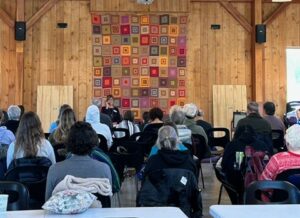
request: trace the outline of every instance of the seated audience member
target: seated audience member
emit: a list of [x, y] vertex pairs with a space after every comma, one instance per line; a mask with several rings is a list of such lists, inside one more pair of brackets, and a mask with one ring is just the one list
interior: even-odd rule
[[92, 105], [88, 107], [86, 114], [86, 122], [90, 123], [92, 127], [96, 132], [97, 134], [101, 134], [102, 135], [106, 138], [108, 147], [111, 147], [112, 143], [112, 137], [111, 132], [108, 126], [104, 124], [100, 123], [100, 112], [98, 107], [94, 105]]
[[[15, 137], [13, 133], [4, 126], [0, 126], [0, 147], [1, 145], [1, 144], [8, 145], [12, 143], [14, 140], [15, 142]], [[4, 114], [2, 110], [0, 110], [0, 123], [4, 116]]]
[[[157, 145], [152, 146], [149, 156], [149, 157], [153, 155], [157, 154], [158, 150], [160, 149], [159, 145], [155, 144]], [[178, 141], [177, 148], [180, 151], [187, 151], [188, 149], [185, 145], [184, 146], [180, 140]], [[176, 133], [179, 140], [178, 134], [177, 126], [174, 124], [176, 123], [174, 123], [170, 121], [171, 122], [166, 122], [165, 121], [164, 126], [170, 126], [174, 128], [176, 132]]]
[[55, 156], [53, 148], [49, 141], [45, 139], [40, 120], [37, 114], [33, 112], [26, 112], [22, 117], [16, 136], [16, 141], [10, 144], [7, 153], [7, 165], [8, 169], [12, 161], [15, 159], [26, 157], [45, 157], [49, 159], [54, 165], [55, 161]]
[[236, 195], [232, 190], [226, 189], [228, 193], [231, 200], [232, 204], [237, 204], [242, 202], [242, 200], [244, 189], [244, 177], [243, 172], [244, 174], [246, 166], [243, 161], [238, 169], [236, 163], [236, 152], [243, 152], [245, 157], [245, 147], [251, 145], [255, 151], [265, 151], [270, 154], [273, 154], [272, 146], [269, 146], [262, 141], [258, 140], [254, 131], [252, 127], [248, 125], [244, 125], [236, 129], [233, 140], [226, 145], [221, 164], [222, 170], [226, 175], [228, 182], [236, 188], [240, 194], [240, 199], [237, 199]]
[[143, 117], [142, 122], [140, 125], [140, 130], [143, 131], [144, 127], [149, 123], [150, 119], [149, 115], [149, 111], [145, 111], [144, 113], [143, 111], [142, 119]]
[[195, 118], [196, 124], [202, 127], [206, 133], [207, 135], [207, 131], [212, 128], [213, 128], [212, 124], [211, 124], [208, 122], [204, 120], [204, 112], [200, 109], [199, 109], [197, 114]]
[[298, 125], [294, 125], [287, 129], [285, 136], [286, 146], [288, 150], [288, 151], [284, 152], [280, 152], [272, 156], [260, 177], [260, 180], [275, 180], [277, 175], [281, 173], [286, 170], [293, 169], [300, 169], [300, 126]]
[[[130, 110], [129, 110], [125, 112], [123, 120], [115, 127], [120, 128], [124, 128], [129, 130], [129, 135], [131, 136], [132, 134], [140, 132], [140, 130], [137, 124], [134, 123], [134, 113]], [[125, 136], [125, 133], [123, 132], [118, 132], [118, 131], [114, 134], [116, 138], [120, 138]]]
[[49, 133], [53, 133], [57, 128], [59, 124], [59, 120], [62, 113], [65, 109], [70, 108], [71, 108], [70, 105], [66, 104], [64, 104], [60, 107], [58, 117], [56, 121], [55, 121], [50, 124]]
[[21, 118], [25, 112], [25, 107], [22, 105], [18, 105], [18, 107], [19, 107], [21, 111], [20, 118], [21, 120]]
[[112, 185], [112, 180], [111, 173], [110, 169], [108, 165], [99, 161], [92, 159], [89, 155], [92, 150], [98, 143], [98, 138], [96, 133], [93, 129], [90, 124], [83, 122], [76, 122], [71, 128], [67, 141], [67, 147], [68, 151], [72, 153], [71, 157], [61, 162], [56, 163], [50, 167], [47, 177], [46, 192], [45, 197], [47, 201], [51, 196], [54, 189], [58, 183], [64, 179], [66, 175], [69, 175], [82, 178], [108, 178]]
[[240, 126], [249, 125], [252, 127], [257, 135], [257, 137], [266, 143], [270, 145], [272, 145], [271, 132], [271, 125], [264, 119], [260, 116], [259, 111], [259, 105], [255, 102], [249, 102], [247, 106], [247, 117], [244, 118], [239, 120], [236, 128], [239, 128]]
[[164, 126], [159, 129], [158, 134], [157, 144], [159, 148], [158, 153], [150, 157], [147, 162], [145, 168], [144, 174], [146, 176], [150, 173], [156, 170], [168, 168], [179, 168], [189, 170], [194, 173], [197, 179], [198, 174], [196, 165], [193, 160], [189, 152], [190, 151], [179, 151], [178, 148], [179, 140], [176, 131], [173, 127], [169, 126]]
[[120, 113], [118, 108], [114, 106], [114, 100], [112, 95], [108, 95], [106, 98], [106, 106], [103, 106], [101, 110], [101, 112], [108, 115], [111, 119], [114, 125], [115, 125], [122, 121]]
[[113, 128], [113, 124], [110, 116], [106, 114], [101, 112], [101, 100], [99, 99], [93, 99], [92, 104], [92, 105], [96, 105], [99, 108], [100, 112], [100, 123], [106, 124], [111, 130]]
[[275, 106], [273, 102], [265, 102], [263, 106], [264, 111], [264, 115], [265, 114], [263, 118], [271, 125], [271, 129], [274, 130], [283, 130], [281, 131], [285, 132], [285, 126], [282, 120], [275, 116]]
[[198, 112], [198, 109], [196, 105], [191, 103], [189, 104], [184, 105], [183, 112], [185, 113], [186, 119], [185, 119], [183, 124], [187, 126], [192, 132], [192, 134], [197, 134], [202, 135], [205, 139], [205, 140], [208, 145], [208, 140], [206, 132], [204, 130], [201, 126], [197, 125], [195, 120], [194, 119], [196, 116]]
[[4, 124], [3, 122], [2, 126], [6, 126], [6, 128], [15, 134], [16, 134], [20, 121], [21, 109], [16, 105], [11, 105], [8, 109], [7, 113], [8, 115], [8, 119]]
[[163, 116], [163, 112], [160, 108], [156, 107], [154, 108], [152, 108], [149, 112], [150, 121], [149, 122], [144, 128], [142, 132], [140, 137], [139, 137], [138, 141], [143, 147], [144, 153], [147, 157], [148, 156], [151, 150], [152, 146], [156, 143], [157, 139], [157, 135], [159, 128], [163, 126], [163, 122], [162, 120]]
[[300, 126], [300, 109], [299, 107], [296, 111], [297, 124], [299, 124]]
[[177, 129], [179, 140], [183, 143], [187, 143], [191, 144], [192, 143], [191, 138], [191, 134], [192, 134], [191, 130], [186, 127], [187, 126], [183, 124], [185, 119], [185, 115], [183, 111], [181, 110], [174, 110], [170, 115], [170, 117], [171, 121], [175, 124]]
[[51, 135], [50, 133], [49, 140], [50, 142], [53, 146], [57, 144], [64, 144], [66, 141], [71, 127], [76, 121], [75, 115], [73, 110], [70, 108], [66, 108], [62, 113], [59, 119], [59, 123], [57, 128]]

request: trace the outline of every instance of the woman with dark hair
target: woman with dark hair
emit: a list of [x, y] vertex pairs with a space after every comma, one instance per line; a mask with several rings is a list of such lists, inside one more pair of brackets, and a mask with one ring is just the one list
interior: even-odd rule
[[79, 121], [74, 124], [71, 128], [67, 141], [67, 149], [72, 155], [71, 157], [50, 167], [47, 177], [46, 194], [46, 200], [50, 198], [55, 187], [58, 183], [64, 179], [66, 175], [71, 175], [76, 177], [85, 178], [107, 178], [110, 180], [110, 184], [112, 184], [112, 178], [110, 169], [108, 165], [99, 161], [92, 159], [89, 155], [94, 147], [96, 147], [99, 143], [97, 134], [96, 133], [89, 123]]
[[160, 108], [156, 107], [155, 107], [151, 109], [150, 109], [149, 113], [149, 117], [150, 119], [148, 125], [145, 126], [143, 130], [144, 132], [147, 131], [152, 131], [156, 133], [157, 133], [159, 128], [163, 126], [163, 120], [162, 122], [163, 116], [163, 112]]
[[16, 136], [16, 141], [10, 144], [7, 153], [7, 167], [9, 167], [10, 163], [15, 159], [26, 157], [47, 157], [53, 164], [56, 162], [53, 148], [48, 140], [45, 139], [44, 134], [39, 117], [33, 112], [26, 112], [22, 117], [18, 129]]
[[53, 122], [50, 124], [49, 133], [53, 133], [57, 128], [59, 124], [60, 117], [63, 111], [68, 108], [71, 108], [71, 106], [67, 104], [62, 104], [64, 105], [60, 105], [62, 106], [60, 107], [58, 116], [57, 120]]
[[[131, 136], [132, 134], [140, 132], [139, 126], [134, 123], [134, 113], [130, 110], [129, 110], [124, 113], [124, 118], [117, 126], [117, 128], [124, 128], [129, 130], [129, 135]], [[125, 133], [123, 132], [118, 132], [118, 131], [114, 134], [116, 138], [120, 138], [125, 136]]]
[[71, 126], [76, 122], [75, 114], [73, 110], [70, 108], [66, 108], [62, 113], [59, 119], [59, 123], [58, 127], [49, 137], [49, 141], [50, 141], [52, 145], [59, 144], [63, 144], [66, 142], [68, 135], [70, 131]]
[[101, 112], [105, 114], [109, 115], [114, 125], [119, 124], [117, 123], [121, 122], [121, 116], [118, 108], [114, 106], [114, 100], [112, 95], [108, 95], [106, 98], [106, 106], [104, 106], [101, 108]]
[[237, 189], [240, 194], [240, 199], [236, 199], [236, 194], [231, 191], [232, 190], [227, 190], [232, 203], [233, 204], [241, 203], [243, 199], [242, 200], [244, 189], [244, 181], [243, 174], [245, 171], [246, 166], [244, 162], [238, 168], [236, 165], [236, 152], [240, 152], [244, 153], [246, 146], [252, 146], [255, 151], [264, 151], [271, 155], [273, 154], [273, 148], [269, 146], [262, 141], [257, 139], [256, 134], [253, 128], [249, 125], [245, 125], [238, 127], [234, 135], [233, 140], [226, 145], [224, 153], [221, 164], [223, 173], [224, 172], [229, 183], [233, 185]]

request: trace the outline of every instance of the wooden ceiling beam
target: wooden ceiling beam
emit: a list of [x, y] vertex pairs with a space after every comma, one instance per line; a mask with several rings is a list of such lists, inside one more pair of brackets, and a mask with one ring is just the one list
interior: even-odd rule
[[266, 25], [270, 24], [273, 20], [279, 16], [291, 3], [289, 2], [285, 3], [281, 3], [271, 15], [264, 21], [262, 22]]
[[[227, 2], [227, 0], [190, 0], [191, 3], [195, 3], [199, 2], [197, 3], [206, 2], [218, 2], [222, 1]], [[228, 2], [235, 3], [244, 3], [242, 2], [246, 3], [249, 2], [247, 3], [251, 3], [255, 0], [228, 0]], [[272, 0], [264, 0], [261, 2], [266, 3], [274, 3], [276, 2], [272, 2]], [[300, 0], [291, 0], [293, 1], [289, 3], [300, 3]]]
[[6, 24], [10, 27], [13, 28], [15, 24], [15, 22], [1, 7], [0, 9], [0, 19]]
[[28, 30], [29, 29], [35, 24], [35, 23], [41, 19], [43, 15], [49, 11], [58, 1], [61, 1], [59, 0], [48, 0], [34, 15], [30, 18], [29, 19], [26, 24]]
[[228, 1], [224, 1], [220, 0], [219, 3], [226, 9], [228, 13], [232, 15], [235, 20], [241, 25], [250, 33], [252, 32], [252, 27], [251, 25], [243, 15], [229, 2]]

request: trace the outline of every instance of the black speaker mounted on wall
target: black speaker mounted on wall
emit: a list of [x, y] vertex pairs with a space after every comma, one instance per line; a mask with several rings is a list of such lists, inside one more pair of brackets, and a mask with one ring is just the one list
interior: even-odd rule
[[256, 42], [259, 43], [265, 43], [266, 41], [266, 25], [262, 24], [258, 24], [257, 26], [256, 24]]
[[16, 21], [15, 24], [15, 40], [19, 41], [23, 41], [26, 40], [26, 22], [20, 21]]

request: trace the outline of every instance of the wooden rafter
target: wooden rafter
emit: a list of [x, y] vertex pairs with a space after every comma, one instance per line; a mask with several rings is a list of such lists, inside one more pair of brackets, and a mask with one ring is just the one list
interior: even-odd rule
[[233, 6], [230, 2], [226, 1], [224, 1], [220, 0], [219, 2], [229, 13], [230, 14], [235, 18], [238, 23], [244, 27], [247, 31], [251, 33], [252, 31], [252, 27], [251, 25], [243, 15], [234, 7]]
[[288, 3], [281, 3], [271, 15], [264, 21], [262, 22], [267, 25], [269, 24], [283, 12], [290, 4], [290, 2], [286, 2]]
[[[217, 2], [222, 1], [227, 2], [227, 0], [190, 0], [191, 3], [204, 2]], [[245, 3], [249, 2], [250, 3], [254, 1], [255, 0], [228, 0], [228, 2], [237, 3]], [[275, 3], [271, 1], [273, 0], [262, 0], [263, 3]], [[300, 3], [300, 0], [292, 0], [292, 3]]]
[[0, 9], [0, 19], [4, 21], [3, 22], [7, 24], [9, 27], [13, 28], [15, 24], [15, 22], [1, 7]]
[[29, 29], [47, 12], [59, 1], [61, 0], [48, 0], [32, 17], [28, 20], [26, 25], [27, 27], [27, 29]]

